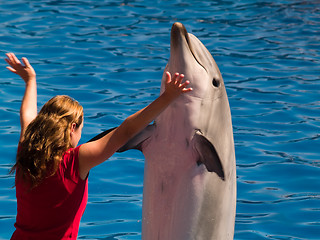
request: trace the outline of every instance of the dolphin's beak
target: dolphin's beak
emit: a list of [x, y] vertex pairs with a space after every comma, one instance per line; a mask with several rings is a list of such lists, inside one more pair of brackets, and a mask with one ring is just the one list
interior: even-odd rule
[[175, 23], [174, 23], [171, 29], [171, 48], [177, 48], [180, 44], [181, 46], [181, 42], [185, 39], [188, 45], [189, 45], [189, 38], [188, 33], [185, 27], [182, 23], [177, 22]]
[[198, 64], [204, 68], [207, 72], [207, 70], [205, 67], [197, 57], [197, 54], [195, 54], [192, 43], [190, 40], [189, 35], [185, 27], [182, 23], [178, 22], [175, 22], [172, 27], [171, 30], [171, 51], [175, 51], [175, 49], [183, 48], [183, 46], [185, 46], [189, 49], [188, 50]]

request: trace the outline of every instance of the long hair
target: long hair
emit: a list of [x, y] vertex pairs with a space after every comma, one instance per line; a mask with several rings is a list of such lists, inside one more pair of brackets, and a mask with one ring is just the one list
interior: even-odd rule
[[30, 186], [32, 188], [38, 185], [44, 179], [55, 174], [61, 160], [62, 156], [71, 147], [70, 134], [71, 126], [74, 122], [78, 128], [83, 121], [83, 108], [76, 100], [64, 95], [60, 95], [52, 98], [44, 105], [36, 117], [28, 126], [24, 134], [24, 139], [20, 144], [20, 148], [17, 154], [16, 164], [12, 168], [10, 172], [12, 173], [16, 170], [17, 177], [22, 177]]

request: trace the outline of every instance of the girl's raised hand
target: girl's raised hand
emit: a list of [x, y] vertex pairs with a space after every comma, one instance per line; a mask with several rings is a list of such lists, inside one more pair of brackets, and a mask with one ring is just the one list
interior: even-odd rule
[[36, 74], [33, 68], [30, 64], [27, 58], [24, 57], [21, 59], [23, 63], [23, 65], [16, 56], [12, 53], [7, 53], [6, 55], [7, 57], [6, 62], [11, 66], [6, 68], [14, 73], [18, 75], [27, 83], [31, 80], [35, 80], [36, 76]]
[[187, 86], [190, 82], [188, 81], [186, 81], [182, 83], [184, 76], [183, 74], [175, 73], [173, 77], [170, 76], [172, 75], [168, 72], [166, 72], [165, 93], [164, 91], [164, 93], [173, 98], [178, 97], [180, 94], [192, 91], [192, 88], [186, 88]]

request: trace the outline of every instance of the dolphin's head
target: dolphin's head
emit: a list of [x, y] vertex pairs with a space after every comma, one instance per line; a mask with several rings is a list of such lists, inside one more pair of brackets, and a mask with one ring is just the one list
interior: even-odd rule
[[[221, 160], [211, 161], [222, 163], [218, 168], [222, 171], [216, 171], [221, 178], [223, 178], [223, 172], [221, 165], [225, 170], [225, 176], [231, 176], [227, 169], [233, 169], [228, 168], [229, 164], [233, 164], [234, 161], [229, 161], [230, 157], [234, 159], [234, 149], [232, 125], [230, 109], [224, 82], [219, 69], [211, 54], [198, 38], [188, 32], [182, 23], [174, 23], [171, 32], [171, 41], [170, 58], [164, 72], [169, 71], [172, 75], [176, 72], [185, 74], [185, 79], [190, 81], [188, 87], [192, 87], [193, 91], [183, 94], [173, 103], [155, 120], [159, 127], [161, 124], [163, 134], [169, 135], [168, 139], [178, 138], [192, 139], [197, 142], [199, 146], [205, 145], [201, 139], [205, 139], [208, 147], [206, 151], [211, 151], [213, 158]], [[161, 94], [164, 90], [165, 73], [162, 79]], [[206, 165], [209, 171], [211, 167]]]
[[[219, 69], [212, 56], [207, 49], [201, 42], [199, 39], [192, 34], [188, 33], [185, 27], [182, 23], [177, 22], [173, 24], [171, 31], [171, 43], [170, 58], [164, 72], [169, 71], [172, 75], [176, 72], [182, 73], [185, 75], [185, 79], [191, 82], [188, 87], [192, 87], [193, 91], [187, 94], [189, 95], [203, 99], [207, 98], [214, 99], [221, 96], [225, 91], [223, 79]], [[164, 87], [165, 76], [163, 76], [161, 93], [164, 91], [163, 85]]]

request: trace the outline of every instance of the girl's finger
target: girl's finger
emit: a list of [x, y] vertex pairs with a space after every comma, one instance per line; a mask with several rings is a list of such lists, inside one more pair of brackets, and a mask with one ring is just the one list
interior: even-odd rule
[[179, 85], [183, 88], [185, 88], [189, 83], [190, 85], [190, 81], [186, 80], [188, 81], [186, 81], [183, 83]]
[[176, 81], [178, 85], [179, 84], [180, 85], [184, 77], [184, 75], [183, 74], [179, 74]]
[[173, 83], [177, 84], [177, 79], [179, 75], [179, 73], [175, 73], [172, 80]]
[[10, 65], [11, 66], [19, 64], [21, 64], [19, 60], [17, 58], [13, 53], [10, 53], [6, 54], [9, 59], [9, 62], [8, 62]]
[[183, 90], [186, 89], [187, 85], [189, 85], [190, 82], [189, 81], [185, 81], [185, 82], [180, 84], [179, 87], [179, 88]]
[[17, 57], [16, 58], [15, 54], [12, 53], [12, 57], [14, 61], [15, 64], [21, 64], [21, 63]]
[[184, 88], [183, 87], [182, 92], [186, 93], [184, 92], [189, 92], [193, 90], [193, 88]]
[[5, 59], [6, 62], [10, 65], [11, 65], [11, 61], [7, 59]]
[[7, 53], [6, 55], [8, 59], [5, 59], [8, 64], [11, 65], [13, 64], [12, 59], [12, 57], [10, 53]]
[[[12, 70], [14, 70], [15, 73], [15, 65], [10, 60], [6, 59], [5, 60], [11, 67], [7, 67], [9, 70], [13, 72]], [[9, 68], [10, 68], [10, 69]], [[12, 70], [11, 70], [12, 69]]]
[[27, 67], [31, 67], [31, 66], [27, 58], [23, 57], [22, 60], [25, 66]]
[[166, 83], [170, 83], [171, 81], [171, 76], [170, 72], [167, 71], [166, 74]]
[[16, 70], [11, 67], [6, 67], [7, 69], [14, 73], [16, 73]]
[[13, 65], [21, 64], [21, 63], [15, 55], [14, 53], [8, 53], [7, 55], [10, 61]]

